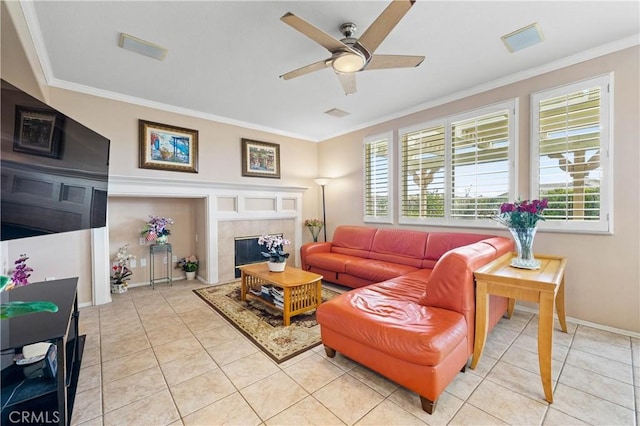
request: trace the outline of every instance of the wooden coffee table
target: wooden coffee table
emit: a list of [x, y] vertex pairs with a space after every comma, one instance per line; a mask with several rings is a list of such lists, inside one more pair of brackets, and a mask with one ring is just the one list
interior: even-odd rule
[[[269, 272], [267, 262], [240, 266], [242, 283], [241, 284], [241, 300], [246, 300], [247, 296], [254, 297], [275, 308], [283, 311], [284, 326], [289, 326], [291, 317], [317, 308], [322, 301], [321, 292], [321, 281], [323, 277], [320, 275], [289, 266], [282, 272]], [[251, 293], [250, 288], [259, 291], [263, 285], [271, 285], [283, 290], [283, 307], [277, 306], [271, 301]]]

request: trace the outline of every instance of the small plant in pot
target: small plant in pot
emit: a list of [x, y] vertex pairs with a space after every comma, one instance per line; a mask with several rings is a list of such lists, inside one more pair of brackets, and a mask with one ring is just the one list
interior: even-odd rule
[[271, 235], [267, 234], [259, 237], [258, 244], [266, 247], [267, 252], [261, 252], [262, 256], [269, 260], [269, 270], [273, 272], [281, 272], [285, 270], [286, 260], [290, 254], [284, 251], [284, 245], [289, 245], [291, 242], [280, 235]]
[[188, 281], [195, 278], [195, 274], [198, 268], [199, 263], [198, 258], [194, 255], [189, 255], [191, 256], [182, 258], [178, 261], [176, 265], [176, 269], [181, 269], [186, 273]]

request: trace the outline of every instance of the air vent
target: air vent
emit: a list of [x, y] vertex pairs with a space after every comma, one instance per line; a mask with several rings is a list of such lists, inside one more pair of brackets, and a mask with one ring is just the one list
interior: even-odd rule
[[540, 28], [536, 22], [530, 25], [503, 36], [501, 38], [509, 52], [513, 53], [539, 43], [544, 40], [544, 38]]
[[348, 115], [350, 115], [350, 113], [339, 109], [338, 108], [334, 108], [324, 112], [327, 114], [337, 118], [342, 118]]
[[121, 33], [120, 37], [119, 46], [127, 50], [143, 55], [162, 61], [166, 56], [168, 52], [168, 49], [155, 44], [132, 36], [127, 34]]

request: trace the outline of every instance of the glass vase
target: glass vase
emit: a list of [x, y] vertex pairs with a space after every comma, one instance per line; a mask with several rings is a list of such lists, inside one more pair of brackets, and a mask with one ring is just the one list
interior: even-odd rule
[[537, 228], [533, 227], [531, 228], [508, 228], [515, 242], [517, 253], [517, 257], [514, 257], [511, 263], [511, 266], [519, 268], [530, 269], [538, 269], [540, 266], [540, 262], [535, 259], [533, 251], [533, 244]]
[[317, 242], [320, 231], [323, 228], [321, 227], [311, 226], [307, 226], [312, 236], [313, 240], [313, 242]]

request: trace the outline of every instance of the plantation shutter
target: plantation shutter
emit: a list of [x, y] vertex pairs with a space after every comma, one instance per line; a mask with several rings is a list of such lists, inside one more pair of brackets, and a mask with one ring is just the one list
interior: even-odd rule
[[534, 121], [532, 128], [534, 135], [534, 149], [532, 156], [536, 163], [532, 167], [532, 179], [535, 183], [533, 193], [540, 199], [547, 198], [549, 206], [544, 213], [546, 225], [563, 229], [592, 230], [609, 230], [607, 192], [604, 182], [606, 168], [608, 164], [608, 95], [608, 76], [543, 93], [534, 95], [532, 102], [534, 110]]
[[386, 221], [391, 219], [391, 210], [389, 197], [391, 181], [391, 166], [390, 146], [391, 134], [387, 135], [375, 137], [365, 140], [364, 149], [364, 178], [365, 186], [364, 191], [365, 197], [364, 201], [365, 215], [365, 221]]
[[489, 217], [495, 214], [501, 203], [509, 201], [509, 151], [510, 139], [509, 110], [502, 110], [496, 112], [463, 120], [452, 122], [451, 127], [451, 161], [450, 180], [451, 211], [450, 215], [451, 219], [474, 220]]
[[432, 127], [401, 133], [401, 161], [402, 169], [401, 216], [405, 218], [444, 218], [445, 211], [445, 128], [442, 124]]

